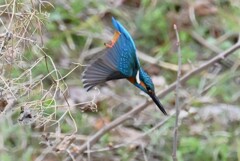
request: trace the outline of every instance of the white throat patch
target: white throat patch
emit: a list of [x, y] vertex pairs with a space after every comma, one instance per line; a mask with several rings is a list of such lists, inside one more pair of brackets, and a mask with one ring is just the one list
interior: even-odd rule
[[140, 80], [139, 70], [138, 69], [136, 76], [136, 80], [139, 85], [141, 81]]

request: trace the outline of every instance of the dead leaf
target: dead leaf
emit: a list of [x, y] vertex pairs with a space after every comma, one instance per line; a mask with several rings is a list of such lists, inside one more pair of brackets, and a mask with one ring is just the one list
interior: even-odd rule
[[0, 112], [3, 112], [5, 108], [8, 104], [7, 100], [3, 98], [0, 98]]
[[105, 117], [97, 119], [94, 125], [94, 128], [98, 130], [102, 128], [104, 126], [106, 125], [104, 124], [108, 124], [110, 121], [109, 117]]

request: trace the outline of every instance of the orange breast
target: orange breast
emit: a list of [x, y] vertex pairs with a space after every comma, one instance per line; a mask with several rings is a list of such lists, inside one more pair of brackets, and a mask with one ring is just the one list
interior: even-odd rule
[[[135, 77], [129, 77], [128, 80], [130, 82], [133, 84], [137, 83], [136, 82], [136, 81]], [[146, 86], [141, 80], [140, 85], [146, 89]]]
[[128, 80], [130, 82], [133, 84], [137, 81], [136, 80], [134, 77], [129, 77]]
[[146, 86], [141, 80], [140, 85], [146, 89]]

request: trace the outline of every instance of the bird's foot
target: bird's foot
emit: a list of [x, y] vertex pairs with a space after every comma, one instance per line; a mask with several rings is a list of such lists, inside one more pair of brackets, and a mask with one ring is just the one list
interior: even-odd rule
[[104, 43], [104, 45], [108, 48], [112, 48], [117, 41], [121, 33], [119, 31], [115, 31], [114, 34], [113, 39], [108, 43]]

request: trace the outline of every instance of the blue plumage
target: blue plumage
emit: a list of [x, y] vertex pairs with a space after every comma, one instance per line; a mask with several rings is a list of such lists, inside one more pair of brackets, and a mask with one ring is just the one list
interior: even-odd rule
[[136, 55], [136, 48], [133, 40], [130, 35], [127, 31], [118, 21], [113, 18], [112, 19], [112, 23], [116, 30], [120, 32], [120, 35], [116, 43], [115, 43], [113, 48], [117, 49], [116, 52], [118, 56], [119, 57], [117, 66], [119, 71], [121, 71], [126, 77], [130, 77], [134, 75], [136, 75], [136, 71], [140, 68], [140, 65]]
[[112, 17], [112, 22], [115, 29], [116, 29], [113, 40], [112, 39], [111, 44], [106, 44], [107, 50], [105, 54], [94, 62], [89, 66], [85, 70], [83, 74], [83, 84], [85, 89], [89, 90], [95, 86], [110, 80], [120, 79], [124, 78], [128, 80], [141, 90], [148, 94], [164, 114], [167, 114], [157, 97], [155, 96], [154, 86], [150, 77], [141, 67], [138, 59], [136, 53], [136, 48], [134, 42], [132, 38], [126, 29], [116, 20]]

